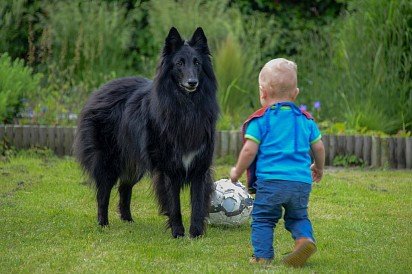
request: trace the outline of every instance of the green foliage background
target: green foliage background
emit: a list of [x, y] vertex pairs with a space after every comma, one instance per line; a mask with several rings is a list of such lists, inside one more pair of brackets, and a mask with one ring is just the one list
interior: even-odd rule
[[24, 66], [24, 61], [17, 59], [13, 61], [7, 53], [0, 56], [0, 118], [1, 118], [0, 122], [7, 123], [12, 123], [19, 110], [24, 104], [23, 98], [38, 91], [41, 75], [37, 74], [33, 75], [31, 68]]
[[325, 28], [319, 33], [312, 33], [309, 39], [309, 44], [297, 56], [297, 62], [300, 66], [300, 86], [301, 90], [300, 101], [309, 102], [316, 98], [322, 101], [323, 106], [321, 119], [327, 118], [346, 122], [346, 126], [361, 132], [372, 130], [393, 133], [400, 131], [411, 130], [412, 122], [412, 73], [411, 68], [412, 60], [411, 47], [412, 1], [350, 1], [346, 13], [333, 24]]
[[[20, 118], [20, 123], [75, 124], [74, 120], [68, 119], [69, 114], [79, 112], [89, 94], [103, 83], [115, 78], [128, 75], [142, 75], [153, 78], [158, 56], [170, 26], [176, 26], [184, 37], [189, 38], [197, 26], [203, 26], [208, 39], [219, 84], [219, 98], [222, 114], [219, 124], [220, 129], [238, 128], [247, 115], [259, 106], [257, 76], [264, 63], [273, 58], [285, 57], [298, 63], [300, 95], [297, 103], [306, 105], [326, 131], [338, 129], [342, 132], [378, 132], [407, 134], [412, 129], [411, 60], [411, 42], [412, 2], [405, 0], [364, 0], [360, 1], [344, 0], [304, 1], [238, 0], [134, 1], [130, 0], [60, 1], [0, 0], [0, 55], [7, 55], [14, 59], [23, 59], [34, 75], [32, 84], [38, 87], [25, 89], [24, 98], [20, 95], [15, 114], [33, 111], [34, 117], [29, 120]], [[13, 102], [5, 99], [5, 92], [0, 90], [1, 101]], [[0, 70], [7, 71], [7, 65], [2, 61]], [[320, 102], [321, 108], [313, 108], [314, 102]], [[1, 120], [11, 121], [2, 114]]]

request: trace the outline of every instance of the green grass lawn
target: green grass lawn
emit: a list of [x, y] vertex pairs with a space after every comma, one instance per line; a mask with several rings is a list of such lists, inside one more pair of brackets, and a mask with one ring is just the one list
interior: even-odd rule
[[[237, 228], [209, 227], [205, 236], [199, 239], [172, 239], [170, 231], [165, 229], [165, 218], [159, 215], [148, 179], [134, 187], [132, 210], [135, 223], [124, 223], [118, 218], [116, 210], [118, 194], [113, 190], [109, 213], [110, 227], [99, 228], [96, 219], [96, 208], [93, 190], [87, 185], [75, 161], [71, 158], [62, 159], [25, 153], [0, 162], [0, 273], [33, 272], [143, 272], [166, 273], [190, 272], [213, 273], [287, 272], [354, 273], [412, 273], [412, 171], [327, 170], [323, 181], [313, 188], [310, 205], [310, 214], [318, 244], [318, 250], [304, 269], [292, 270], [280, 265], [281, 255], [291, 250], [293, 242], [281, 221], [277, 227], [275, 240], [276, 260], [268, 267], [249, 265], [248, 261], [252, 251], [250, 243], [250, 230], [249, 223]], [[182, 197], [184, 220], [187, 231], [190, 213], [188, 191], [184, 190]], [[227, 177], [229, 165], [217, 165], [215, 178]]]

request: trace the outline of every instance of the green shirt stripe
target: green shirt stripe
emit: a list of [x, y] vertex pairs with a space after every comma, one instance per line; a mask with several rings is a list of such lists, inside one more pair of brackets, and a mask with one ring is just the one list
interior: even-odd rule
[[256, 138], [250, 135], [246, 134], [245, 133], [245, 138], [248, 139], [249, 139], [257, 143], [258, 144], [260, 144], [260, 140], [259, 140]]
[[317, 138], [313, 140], [310, 144], [313, 144], [319, 141], [319, 139], [320, 141], [322, 137], [321, 133]]

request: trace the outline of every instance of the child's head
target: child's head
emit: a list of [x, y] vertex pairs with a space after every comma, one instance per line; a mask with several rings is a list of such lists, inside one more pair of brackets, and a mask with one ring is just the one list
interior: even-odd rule
[[294, 101], [299, 93], [299, 89], [297, 87], [297, 65], [293, 62], [283, 58], [279, 58], [268, 61], [264, 66], [260, 72], [259, 77], [260, 100], [262, 105], [264, 106], [278, 102], [283, 101]]

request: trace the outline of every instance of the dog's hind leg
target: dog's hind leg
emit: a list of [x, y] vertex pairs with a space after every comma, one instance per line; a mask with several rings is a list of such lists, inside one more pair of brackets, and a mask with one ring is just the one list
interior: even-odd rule
[[181, 209], [180, 202], [180, 194], [181, 186], [179, 178], [172, 178], [163, 173], [155, 173], [153, 180], [156, 194], [160, 207], [160, 213], [164, 215], [168, 216], [167, 226], [171, 228], [171, 233], [174, 238], [183, 237], [184, 235], [184, 227], [182, 221]]
[[115, 173], [115, 167], [108, 165], [101, 165], [103, 166], [98, 166], [94, 169], [93, 176], [96, 182], [97, 194], [96, 199], [97, 197], [98, 211], [98, 224], [102, 226], [106, 226], [109, 224], [108, 219], [108, 209], [111, 191], [116, 182], [118, 178], [118, 174]]
[[143, 176], [144, 175], [139, 175], [136, 179], [132, 180], [120, 180], [120, 184], [118, 189], [119, 195], [119, 200], [118, 209], [120, 214], [120, 218], [125, 221], [133, 222], [133, 221], [130, 208], [132, 192], [133, 185], [140, 181]]
[[203, 235], [205, 230], [205, 219], [208, 215], [210, 205], [210, 201], [212, 190], [212, 178], [209, 170], [203, 175], [194, 177], [191, 181], [191, 203], [192, 211], [191, 215], [190, 236], [193, 238]]
[[111, 190], [113, 186], [115, 183], [115, 181], [111, 182], [107, 182], [107, 184], [106, 185], [98, 186], [97, 193], [98, 213], [98, 221], [99, 225], [103, 226], [107, 226], [109, 224], [108, 219], [108, 209], [110, 197]]
[[133, 185], [128, 183], [120, 183], [118, 190], [119, 194], [119, 203], [118, 207], [120, 215], [120, 218], [125, 221], [133, 222], [133, 220], [131, 214], [130, 205]]

